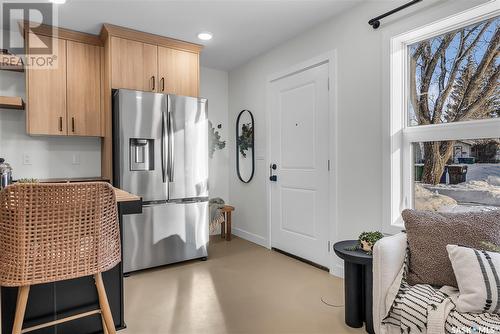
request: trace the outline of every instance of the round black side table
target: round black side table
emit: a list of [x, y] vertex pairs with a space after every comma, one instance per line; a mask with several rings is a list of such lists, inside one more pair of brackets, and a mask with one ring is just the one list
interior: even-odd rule
[[373, 297], [372, 293], [373, 287], [372, 256], [360, 250], [348, 250], [359, 244], [356, 240], [348, 240], [339, 242], [334, 245], [334, 250], [337, 255], [344, 260], [345, 312], [345, 322], [349, 327], [360, 328], [365, 322], [365, 328], [368, 333], [374, 334], [372, 304], [373, 306]]

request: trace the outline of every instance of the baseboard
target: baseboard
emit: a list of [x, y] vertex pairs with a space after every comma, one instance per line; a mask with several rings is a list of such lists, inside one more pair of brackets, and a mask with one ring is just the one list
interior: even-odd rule
[[344, 278], [344, 268], [343, 264], [334, 264], [331, 269], [330, 272], [331, 275], [341, 278]]
[[261, 236], [252, 233], [233, 226], [232, 229], [232, 234], [233, 234], [241, 238], [249, 241], [267, 248], [268, 244], [267, 239]]
[[[244, 230], [243, 229], [232, 227], [232, 234], [241, 238], [249, 241], [264, 247], [268, 248], [268, 244], [267, 239], [263, 237]], [[342, 260], [334, 261], [339, 263], [333, 263], [331, 268], [330, 273], [332, 275], [340, 278], [344, 278], [344, 264]]]

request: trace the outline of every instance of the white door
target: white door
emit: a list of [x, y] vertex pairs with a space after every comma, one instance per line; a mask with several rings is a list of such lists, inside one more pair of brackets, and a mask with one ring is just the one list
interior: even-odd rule
[[328, 62], [274, 81], [270, 84], [271, 130], [270, 134], [271, 146], [271, 165], [276, 164], [276, 170], [269, 169], [276, 177], [275, 181], [271, 181], [271, 246], [323, 266], [329, 267], [328, 254], [328, 230], [329, 216], [328, 212], [329, 194], [329, 106], [328, 88], [329, 72]]

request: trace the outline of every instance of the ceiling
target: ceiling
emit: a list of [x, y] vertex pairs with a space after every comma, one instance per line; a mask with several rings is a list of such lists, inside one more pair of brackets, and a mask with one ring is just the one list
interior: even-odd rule
[[[109, 0], [105, 1], [79, 0], [67, 0], [66, 4], [58, 5], [58, 26], [79, 31], [98, 34], [102, 23], [110, 23], [138, 30], [203, 44], [205, 48], [202, 53], [201, 64], [205, 66], [225, 70], [233, 69], [254, 57], [293, 37], [303, 31], [357, 4], [362, 0], [227, 0], [223, 1], [201, 0], [195, 1], [191, 0], [179, 1], [164, 0], [148, 1]], [[203, 42], [197, 39], [197, 34], [202, 31], [213, 32], [214, 37], [211, 41]]]

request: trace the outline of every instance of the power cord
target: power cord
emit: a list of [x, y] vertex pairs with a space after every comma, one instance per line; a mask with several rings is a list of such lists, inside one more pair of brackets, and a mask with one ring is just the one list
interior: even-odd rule
[[329, 303], [323, 299], [325, 298], [323, 297], [321, 297], [321, 301], [326, 305], [328, 306], [337, 308], [344, 307], [344, 304], [337, 304], [339, 305]]
[[[325, 297], [322, 296], [321, 298], [321, 302], [326, 305], [330, 307], [338, 308], [346, 306], [343, 303], [339, 304], [334, 304], [330, 303], [325, 300]], [[344, 288], [344, 280], [342, 280], [341, 285], [341, 292]]]

